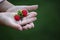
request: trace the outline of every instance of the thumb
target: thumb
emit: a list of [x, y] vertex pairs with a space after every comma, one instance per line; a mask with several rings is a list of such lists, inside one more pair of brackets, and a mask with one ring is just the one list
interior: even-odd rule
[[20, 6], [18, 7], [23, 8], [29, 10], [36, 10], [38, 7], [38, 5], [32, 5], [28, 6], [24, 5], [26, 6]]
[[36, 10], [38, 7], [38, 5], [33, 5], [31, 6], [26, 6], [26, 9], [29, 10]]
[[20, 6], [16, 6], [11, 8], [6, 11], [9, 12], [17, 12], [15, 11], [23, 9], [32, 10], [36, 10], [38, 7], [38, 5], [26, 6], [21, 6], [23, 5]]

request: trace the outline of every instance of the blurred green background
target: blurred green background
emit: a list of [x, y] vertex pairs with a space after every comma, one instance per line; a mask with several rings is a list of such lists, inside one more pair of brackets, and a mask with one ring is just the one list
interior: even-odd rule
[[58, 5], [60, 5], [58, 0], [7, 0], [9, 1], [15, 5], [33, 5], [38, 4], [39, 6], [39, 8], [35, 11], [38, 13], [37, 17], [38, 19], [34, 22], [35, 24], [35, 28], [33, 29], [23, 31], [19, 31], [12, 29], [8, 27], [2, 26], [0, 26], [0, 40], [59, 40], [60, 38], [60, 13], [59, 9], [60, 11], [60, 6]]

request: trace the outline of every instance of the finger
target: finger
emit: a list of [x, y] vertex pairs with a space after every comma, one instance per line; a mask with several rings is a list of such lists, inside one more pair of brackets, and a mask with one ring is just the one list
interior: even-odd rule
[[32, 27], [33, 29], [34, 27], [34, 23], [30, 23], [30, 24]]
[[28, 24], [28, 28], [27, 26], [28, 29], [34, 28], [34, 24], [32, 23]]
[[29, 28], [30, 29], [31, 29], [31, 25], [27, 24], [26, 26], [23, 26], [23, 30], [28, 30], [28, 26]]
[[22, 22], [20, 24], [22, 25], [33, 22], [34, 21], [38, 18], [34, 17], [33, 18], [27, 19], [26, 20], [22, 20]]
[[27, 19], [28, 18], [34, 17], [38, 14], [36, 12], [32, 12], [28, 13]]
[[30, 14], [29, 12], [27, 16], [22, 19], [25, 20], [29, 18], [35, 17], [37, 14], [36, 12], [30, 12]]
[[34, 27], [34, 24], [32, 23], [28, 24], [22, 28], [25, 29], [23, 30], [27, 30], [30, 29]]
[[28, 29], [34, 28], [34, 24], [33, 23], [29, 23], [27, 26], [27, 30]]
[[23, 6], [25, 9], [30, 10], [36, 10], [38, 7], [38, 5], [33, 5], [31, 6]]
[[28, 23], [27, 25], [23, 26], [23, 30], [28, 30], [27, 27]]

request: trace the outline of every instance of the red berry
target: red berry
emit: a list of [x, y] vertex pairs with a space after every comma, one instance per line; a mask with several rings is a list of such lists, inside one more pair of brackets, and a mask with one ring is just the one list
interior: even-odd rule
[[17, 22], [18, 21], [20, 20], [20, 16], [19, 15], [15, 15], [14, 18]]
[[27, 10], [22, 10], [22, 13], [25, 18], [27, 15]]

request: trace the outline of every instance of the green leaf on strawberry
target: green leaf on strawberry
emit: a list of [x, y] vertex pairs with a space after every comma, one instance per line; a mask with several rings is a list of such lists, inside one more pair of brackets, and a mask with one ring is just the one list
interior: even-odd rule
[[18, 14], [19, 15], [21, 16], [19, 17], [23, 17], [23, 15], [21, 11], [19, 9]]

